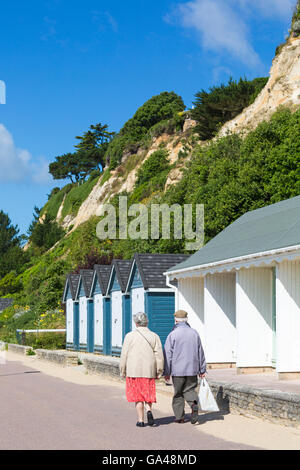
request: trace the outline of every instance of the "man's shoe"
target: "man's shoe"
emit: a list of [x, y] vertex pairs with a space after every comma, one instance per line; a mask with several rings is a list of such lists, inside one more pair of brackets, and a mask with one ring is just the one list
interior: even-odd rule
[[196, 424], [198, 421], [198, 406], [196, 402], [192, 405], [191, 409], [192, 407], [191, 422], [192, 424]]
[[153, 415], [151, 411], [148, 411], [147, 414], [147, 419], [149, 426], [153, 426], [154, 424], [154, 420]]
[[137, 422], [136, 425], [138, 427], [144, 427], [144, 422]]
[[185, 423], [185, 419], [183, 418], [179, 419], [175, 419], [175, 423]]

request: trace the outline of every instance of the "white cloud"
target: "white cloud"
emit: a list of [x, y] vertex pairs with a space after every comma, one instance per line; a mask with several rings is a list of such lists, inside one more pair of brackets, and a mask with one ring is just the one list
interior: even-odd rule
[[288, 20], [292, 15], [296, 0], [194, 0], [187, 2], [178, 4], [175, 8], [173, 12], [165, 17], [166, 22], [172, 22], [176, 19], [180, 25], [187, 29], [192, 29], [197, 32], [201, 40], [201, 43], [204, 49], [215, 51], [224, 54], [229, 54], [249, 67], [256, 67], [261, 65], [260, 59], [253, 47], [251, 43], [247, 21], [249, 21], [249, 17], [276, 17], [284, 21]]
[[44, 158], [40, 158], [38, 162], [34, 162], [30, 153], [26, 150], [18, 148], [15, 145], [11, 133], [5, 128], [3, 124], [0, 124], [0, 182], [10, 182], [25, 181], [42, 184], [49, 183], [52, 179], [48, 172], [48, 163]]
[[187, 3], [179, 4], [177, 12], [179, 16], [181, 24], [186, 28], [191, 28], [197, 31], [200, 35], [204, 49], [207, 49], [229, 53], [240, 61], [250, 66], [257, 66], [260, 61], [258, 56], [251, 45], [247, 37], [248, 33], [248, 28], [242, 19], [226, 1], [222, 0], [195, 0]]
[[118, 33], [119, 29], [119, 27], [118, 23], [115, 18], [111, 15], [109, 11], [103, 11], [105, 12], [99, 11], [93, 11], [92, 14], [92, 21], [98, 25], [98, 31], [102, 31], [106, 30], [108, 25], [110, 26], [114, 33]]
[[[237, 0], [241, 7], [251, 9], [253, 13], [259, 11], [263, 16], [268, 17], [277, 17], [281, 18], [285, 20], [290, 19], [293, 11], [296, 4], [296, 0]], [[237, 1], [233, 0], [235, 2]]]
[[40, 157], [37, 163], [33, 163], [31, 164], [32, 174], [32, 181], [37, 184], [48, 184], [54, 181], [52, 177], [49, 173], [49, 163], [44, 157]]

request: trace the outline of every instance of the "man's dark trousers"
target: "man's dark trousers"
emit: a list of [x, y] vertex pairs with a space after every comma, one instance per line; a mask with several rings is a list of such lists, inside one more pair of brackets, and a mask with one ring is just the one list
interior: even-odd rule
[[174, 389], [174, 394], [172, 404], [173, 409], [176, 420], [184, 419], [184, 415], [185, 399], [191, 407], [195, 402], [198, 404], [198, 396], [196, 390], [198, 383], [198, 376], [172, 376], [172, 378]]

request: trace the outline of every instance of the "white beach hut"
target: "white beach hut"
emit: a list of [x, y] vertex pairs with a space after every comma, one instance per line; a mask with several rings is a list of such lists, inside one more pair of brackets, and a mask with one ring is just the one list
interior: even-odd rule
[[149, 328], [160, 336], [163, 345], [174, 324], [175, 300], [174, 285], [171, 287], [166, 284], [166, 278], [163, 273], [170, 267], [187, 259], [189, 255], [179, 254], [152, 254], [148, 253], [140, 254], [136, 253], [133, 258], [127, 284], [126, 291], [130, 295], [131, 303], [130, 328], [134, 330], [135, 326], [133, 319], [134, 314], [143, 311], [148, 314], [149, 322]]
[[202, 336], [208, 363], [229, 364], [236, 362], [238, 373], [276, 370], [281, 378], [300, 378], [300, 196], [246, 213], [214, 238], [186, 261], [172, 268], [166, 273], [168, 280], [178, 279], [177, 308], [184, 308], [189, 311], [192, 325], [199, 330]]
[[111, 265], [95, 265], [90, 297], [93, 298], [94, 314], [94, 326], [93, 330], [94, 334], [94, 339], [93, 343], [95, 352], [104, 352], [104, 343], [106, 339], [104, 326], [105, 324], [105, 311], [106, 307], [105, 298], [106, 293], [111, 270]]
[[93, 277], [93, 270], [86, 269], [80, 270], [80, 274], [77, 291], [76, 298], [79, 303], [79, 350], [91, 352], [93, 351], [93, 323], [94, 325], [93, 316], [93, 300], [90, 296]]
[[125, 292], [128, 278], [131, 266], [131, 260], [124, 260], [114, 259], [112, 262], [109, 280], [106, 295], [107, 299], [106, 304], [106, 339], [106, 354], [120, 355], [124, 337], [126, 333], [126, 326], [128, 323], [127, 319], [130, 315], [130, 296]]
[[78, 274], [68, 274], [66, 278], [65, 286], [63, 296], [63, 303], [65, 304], [66, 318], [66, 349], [78, 350], [79, 346], [79, 307], [77, 299], [76, 301], [76, 296], [80, 275]]

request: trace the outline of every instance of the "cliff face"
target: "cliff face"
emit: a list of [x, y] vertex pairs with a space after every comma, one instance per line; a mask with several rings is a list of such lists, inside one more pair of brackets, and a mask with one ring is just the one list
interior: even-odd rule
[[97, 215], [97, 211], [100, 205], [108, 201], [117, 194], [125, 191], [129, 194], [134, 188], [138, 170], [145, 161], [150, 157], [152, 153], [159, 149], [162, 144], [168, 152], [168, 159], [170, 163], [174, 165], [170, 172], [166, 185], [173, 184], [180, 179], [181, 175], [180, 167], [184, 164], [178, 161], [179, 152], [183, 150], [186, 145], [186, 140], [190, 134], [190, 129], [194, 127], [196, 123], [190, 119], [187, 119], [183, 128], [183, 132], [172, 135], [164, 134], [154, 139], [148, 150], [140, 149], [137, 154], [137, 162], [133, 169], [126, 171], [126, 165], [129, 158], [135, 158], [131, 155], [126, 157], [121, 164], [116, 170], [112, 171], [109, 180], [102, 184], [102, 177], [95, 185], [87, 198], [81, 205], [76, 216], [68, 215], [63, 219], [61, 217], [63, 206], [65, 201], [65, 197], [58, 211], [56, 221], [62, 225], [67, 230], [72, 226], [70, 233], [76, 229], [81, 224], [85, 222], [92, 216]]
[[[173, 165], [167, 178], [166, 187], [179, 181], [181, 177], [181, 171], [188, 159], [194, 144], [193, 140], [188, 139], [191, 135], [191, 128], [195, 126], [195, 121], [187, 119], [184, 126], [183, 132], [172, 135], [163, 134], [153, 140], [148, 150], [139, 149], [136, 156], [125, 156], [120, 166], [111, 172], [110, 178], [102, 184], [102, 177], [93, 188], [89, 195], [81, 205], [76, 216], [68, 215], [62, 219], [61, 215], [64, 201], [62, 203], [57, 215], [57, 221], [70, 232], [96, 214], [100, 204], [108, 201], [115, 195], [125, 191], [129, 193], [133, 190], [135, 183], [138, 169], [150, 156], [155, 151], [163, 144], [165, 149], [169, 151], [169, 161]], [[226, 123], [219, 132], [218, 137], [231, 133], [247, 132], [254, 129], [259, 123], [270, 118], [275, 111], [281, 106], [286, 106], [294, 110], [300, 107], [300, 37], [289, 39], [281, 49], [280, 53], [274, 58], [270, 72], [270, 77], [267, 84], [253, 103], [234, 119]], [[132, 157], [136, 159], [132, 169], [126, 170], [127, 164]], [[178, 159], [181, 151], [185, 151], [185, 159]]]
[[286, 106], [296, 110], [300, 105], [300, 38], [290, 38], [279, 54], [274, 58], [270, 73], [270, 77], [268, 82], [265, 87], [258, 96], [253, 104], [247, 108], [238, 116], [224, 125], [220, 131], [219, 136], [222, 136], [229, 132], [237, 132], [253, 130], [259, 123], [270, 118], [275, 111], [281, 106]]

